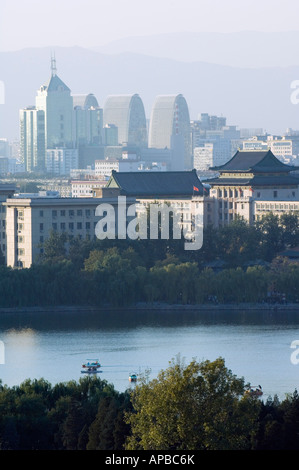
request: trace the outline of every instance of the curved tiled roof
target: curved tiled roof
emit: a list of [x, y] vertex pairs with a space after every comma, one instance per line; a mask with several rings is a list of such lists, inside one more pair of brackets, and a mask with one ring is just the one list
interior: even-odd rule
[[283, 163], [269, 150], [267, 151], [238, 151], [228, 162], [221, 166], [216, 167], [212, 167], [211, 170], [217, 170], [221, 172], [230, 172], [234, 171], [239, 172], [253, 172], [258, 173], [262, 172], [266, 173], [273, 172], [288, 172], [292, 171], [297, 168]]
[[[119, 187], [122, 193], [129, 196], [150, 197], [166, 197], [187, 196], [198, 195], [202, 196], [204, 193], [204, 188], [197, 175], [195, 169], [191, 171], [173, 171], [151, 172], [147, 171], [127, 172], [120, 172], [112, 171], [112, 175], [107, 187], [112, 186], [115, 184]], [[194, 190], [195, 186], [199, 191]]]

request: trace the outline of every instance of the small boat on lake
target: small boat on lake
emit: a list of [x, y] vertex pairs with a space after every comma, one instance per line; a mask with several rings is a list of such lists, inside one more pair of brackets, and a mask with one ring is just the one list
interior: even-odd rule
[[99, 372], [99, 368], [101, 367], [100, 363], [98, 359], [87, 359], [85, 363], [82, 364], [82, 373], [95, 373]]
[[133, 373], [134, 374], [130, 374], [129, 377], [129, 381], [132, 382], [136, 382], [137, 380], [137, 374]]

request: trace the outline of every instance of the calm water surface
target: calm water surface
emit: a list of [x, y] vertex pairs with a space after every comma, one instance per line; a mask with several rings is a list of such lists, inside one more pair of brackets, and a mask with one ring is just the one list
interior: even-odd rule
[[100, 377], [113, 384], [118, 391], [123, 391], [129, 387], [128, 375], [132, 372], [144, 373], [149, 369], [151, 378], [156, 377], [160, 370], [168, 367], [170, 360], [179, 354], [188, 363], [194, 358], [199, 361], [206, 359], [213, 360], [220, 356], [224, 358], [226, 365], [233, 373], [254, 385], [262, 385], [265, 397], [277, 395], [283, 399], [286, 393], [293, 393], [295, 389], [299, 390], [299, 366], [291, 363], [291, 342], [299, 339], [299, 312], [252, 312], [222, 312], [165, 311], [105, 312], [101, 311], [96, 313], [32, 313], [0, 315], [0, 340], [5, 344], [5, 363], [0, 365], [0, 377], [3, 383], [9, 386], [18, 385], [26, 379], [43, 378], [53, 384], [81, 378], [81, 364], [88, 358], [99, 358], [102, 365]]

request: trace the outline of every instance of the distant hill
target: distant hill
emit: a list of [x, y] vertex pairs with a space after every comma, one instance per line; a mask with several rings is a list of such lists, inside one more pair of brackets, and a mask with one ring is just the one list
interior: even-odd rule
[[291, 92], [290, 83], [294, 80], [299, 80], [299, 66], [249, 68], [228, 66], [204, 62], [184, 62], [177, 60], [133, 53], [107, 54], [78, 47], [65, 48], [52, 46], [52, 48], [42, 48], [26, 49], [15, 52], [0, 52], [0, 78], [5, 84], [5, 104], [0, 106], [0, 137], [7, 137], [11, 139], [18, 136], [19, 120], [19, 108], [34, 104], [37, 89], [49, 79], [51, 50], [55, 50], [58, 76], [69, 86], [73, 93], [94, 93], [102, 107], [108, 94], [138, 93], [143, 101], [148, 119], [155, 97], [160, 94], [183, 93], [189, 106], [191, 119], [196, 119], [201, 112], [226, 116], [228, 124], [244, 127], [262, 127], [269, 132], [280, 133], [288, 127], [299, 129], [299, 106], [292, 105], [290, 99]]
[[258, 67], [293, 66], [299, 65], [298, 47], [299, 43], [299, 31], [274, 32], [241, 31], [229, 33], [202, 32], [198, 33], [191, 32], [169, 33], [135, 37], [129, 37], [111, 42], [99, 47], [93, 48], [98, 52], [109, 54], [128, 52], [149, 55], [155, 57], [165, 58], [188, 62], [205, 62], [236, 67], [254, 68]]

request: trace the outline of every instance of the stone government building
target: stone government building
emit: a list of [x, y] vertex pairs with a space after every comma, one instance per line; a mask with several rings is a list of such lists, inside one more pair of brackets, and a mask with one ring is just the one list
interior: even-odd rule
[[251, 224], [267, 212], [281, 214], [286, 212], [299, 213], [299, 183], [298, 168], [283, 163], [273, 155], [272, 151], [238, 151], [226, 164], [211, 169], [220, 175], [203, 183], [199, 179], [195, 170], [152, 172], [141, 171], [124, 173], [114, 171], [105, 188], [95, 188], [91, 197], [73, 198], [44, 193], [29, 195], [18, 195], [12, 185], [4, 184], [0, 185], [0, 246], [7, 265], [17, 268], [30, 267], [42, 251], [44, 242], [52, 230], [61, 233], [65, 232], [74, 237], [87, 238], [95, 237], [95, 226], [99, 219], [94, 212], [99, 204], [108, 203], [116, 207], [119, 195], [126, 195], [128, 205], [136, 203], [143, 205], [153, 201], [172, 202], [187, 210], [190, 217], [183, 222], [192, 227], [195, 207], [202, 207], [204, 226], [210, 224], [216, 227], [228, 224], [239, 215]]
[[216, 226], [226, 225], [237, 216], [241, 216], [251, 224], [269, 211], [279, 215], [285, 212], [294, 212], [299, 211], [299, 181], [298, 168], [283, 163], [270, 151], [238, 151], [228, 162], [221, 166], [210, 168], [214, 171], [219, 172], [219, 176], [208, 180], [210, 187], [210, 194], [206, 201], [206, 208], [210, 214], [208, 222]]

